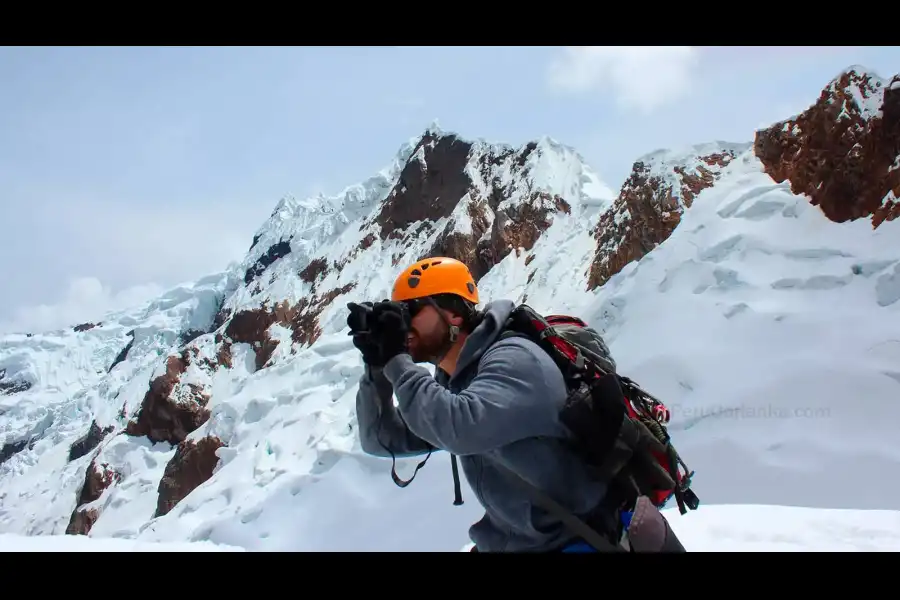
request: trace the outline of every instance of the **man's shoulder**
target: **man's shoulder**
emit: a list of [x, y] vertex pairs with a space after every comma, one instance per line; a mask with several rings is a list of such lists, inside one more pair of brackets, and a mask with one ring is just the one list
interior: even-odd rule
[[569, 394], [563, 374], [551, 356], [529, 337], [518, 335], [495, 340], [481, 358], [478, 370], [489, 369], [491, 373], [502, 374], [502, 380], [516, 381], [518, 385], [531, 390], [534, 395], [542, 398], [544, 402], [562, 401]]
[[550, 355], [544, 350], [532, 339], [525, 335], [517, 333], [504, 333], [498, 337], [486, 350], [481, 358], [481, 362], [492, 361], [509, 362], [509, 368], [513, 370], [532, 371], [536, 368], [543, 370], [558, 370], [558, 368]]

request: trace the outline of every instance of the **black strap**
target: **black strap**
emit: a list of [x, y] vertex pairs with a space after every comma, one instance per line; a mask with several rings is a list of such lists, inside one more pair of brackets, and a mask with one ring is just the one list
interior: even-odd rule
[[404, 488], [410, 484], [414, 479], [419, 470], [425, 466], [433, 451], [433, 449], [429, 450], [426, 456], [416, 467], [411, 477], [407, 481], [400, 478], [396, 471], [396, 457], [392, 450], [383, 444], [379, 438], [379, 442], [382, 446], [390, 455], [392, 460], [391, 475], [394, 482], [399, 488]]
[[[410, 484], [414, 479], [419, 470], [424, 467], [434, 450], [433, 446], [430, 447], [426, 456], [416, 467], [411, 477], [407, 481], [400, 478], [396, 471], [396, 457], [392, 449], [385, 445], [381, 439], [381, 435], [384, 415], [381, 413], [378, 418], [378, 431], [376, 437], [379, 443], [390, 455], [392, 460], [391, 475], [394, 482], [399, 488], [404, 488]], [[399, 417], [408, 431], [408, 426], [400, 413], [398, 412]]]
[[433, 450], [429, 450], [429, 451], [425, 458], [417, 465], [413, 474], [407, 481], [400, 478], [395, 469], [396, 459], [391, 451], [392, 462], [391, 475], [394, 482], [398, 487], [403, 488], [409, 485], [414, 480], [415, 476], [420, 469], [424, 467]]
[[451, 454], [451, 462], [454, 484], [454, 490], [455, 498], [453, 503], [455, 507], [463, 504], [461, 493], [461, 485], [458, 470], [457, 457], [455, 454]]
[[[516, 481], [519, 486], [525, 490], [536, 504], [556, 517], [575, 535], [579, 537], [599, 551], [606, 552], [629, 552], [625, 546], [615, 544], [557, 502], [551, 497], [533, 485], [505, 466], [495, 463], [498, 468], [508, 474], [512, 480]], [[525, 334], [512, 329], [508, 329], [501, 334], [499, 339], [503, 340], [513, 337], [531, 338]], [[579, 360], [583, 362], [583, 357], [579, 351]]]
[[512, 480], [517, 482], [529, 495], [535, 503], [555, 516], [574, 534], [578, 536], [597, 550], [601, 552], [630, 552], [623, 544], [615, 544], [557, 502], [551, 497], [503, 465], [494, 462], [496, 467], [508, 474]]
[[500, 341], [514, 337], [519, 337], [523, 338], [530, 339], [530, 336], [512, 329], [507, 329], [502, 332], [498, 338], [498, 341]]

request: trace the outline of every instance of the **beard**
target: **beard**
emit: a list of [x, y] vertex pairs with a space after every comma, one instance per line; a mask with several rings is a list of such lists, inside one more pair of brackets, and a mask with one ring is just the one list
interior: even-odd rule
[[437, 366], [445, 357], [453, 345], [450, 339], [449, 330], [443, 327], [438, 331], [434, 332], [429, 336], [423, 336], [417, 331], [413, 330], [414, 338], [414, 343], [410, 344], [409, 353], [414, 362], [419, 363], [429, 363]]

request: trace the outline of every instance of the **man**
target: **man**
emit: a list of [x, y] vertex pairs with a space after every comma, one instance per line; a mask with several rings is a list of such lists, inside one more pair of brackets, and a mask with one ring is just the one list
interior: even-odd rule
[[[391, 300], [368, 306], [368, 312], [354, 304], [347, 323], [367, 366], [357, 394], [357, 415], [363, 451], [378, 456], [417, 456], [439, 448], [458, 456], [469, 484], [486, 514], [468, 531], [477, 551], [564, 551], [579, 540], [556, 517], [534, 504], [526, 493], [498, 465], [506, 467], [602, 532], [614, 532], [616, 517], [599, 508], [606, 492], [604, 484], [590, 478], [581, 460], [564, 444], [570, 433], [557, 419], [567, 394], [562, 374], [549, 355], [531, 341], [520, 337], [497, 340], [514, 304], [508, 300], [491, 301], [480, 314], [475, 309], [480, 297], [471, 274], [464, 263], [445, 257], [423, 259], [408, 267], [395, 281]], [[430, 362], [436, 366], [434, 377], [417, 363]], [[399, 406], [393, 406], [392, 393]]]

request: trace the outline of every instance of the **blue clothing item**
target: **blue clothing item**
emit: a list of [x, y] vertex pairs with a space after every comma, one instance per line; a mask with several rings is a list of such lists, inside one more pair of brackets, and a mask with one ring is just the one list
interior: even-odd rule
[[562, 551], [564, 553], [594, 553], [598, 551], [595, 548], [589, 544], [585, 542], [576, 542], [563, 548]]
[[[586, 542], [582, 541], [578, 541], [568, 545], [562, 549], [562, 553], [587, 553], [598, 552], [595, 548]], [[630, 525], [631, 520], [633, 516], [633, 512], [627, 511], [622, 511], [620, 514], [621, 521], [625, 531], [627, 531]]]

